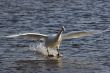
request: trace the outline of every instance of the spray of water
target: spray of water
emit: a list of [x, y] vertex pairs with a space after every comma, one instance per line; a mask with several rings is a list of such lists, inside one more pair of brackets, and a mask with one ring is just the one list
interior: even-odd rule
[[[47, 48], [46, 48], [44, 43], [38, 43], [36, 44], [35, 42], [34, 44], [30, 44], [30, 48], [28, 48], [32, 51], [37, 52], [43, 55], [47, 56], [48, 55], [47, 50]], [[58, 52], [57, 53], [56, 49], [49, 49], [49, 54], [56, 56], [57, 56]]]

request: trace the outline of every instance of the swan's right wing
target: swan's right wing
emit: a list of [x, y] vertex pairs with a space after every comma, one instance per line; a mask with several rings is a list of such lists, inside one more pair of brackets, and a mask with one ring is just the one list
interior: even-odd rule
[[19, 34], [7, 36], [9, 38], [20, 38], [23, 39], [21, 38], [25, 39], [36, 40], [45, 40], [47, 37], [48, 36], [43, 34], [37, 33], [22, 33], [24, 34]]
[[62, 38], [65, 39], [67, 39], [78, 38], [86, 36], [90, 36], [93, 35], [93, 32], [81, 31], [77, 31], [79, 32], [72, 32], [64, 34], [63, 34]]

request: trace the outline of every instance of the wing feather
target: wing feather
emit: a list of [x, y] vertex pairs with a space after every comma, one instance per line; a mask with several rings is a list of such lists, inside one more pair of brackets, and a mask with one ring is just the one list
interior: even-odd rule
[[43, 34], [37, 33], [22, 33], [24, 34], [19, 34], [7, 36], [9, 38], [20, 38], [33, 40], [45, 40], [47, 37], [48, 36]]
[[70, 32], [65, 34], [63, 34], [63, 39], [67, 39], [78, 38], [86, 36], [90, 36], [94, 33], [91, 32], [83, 31], [78, 31], [74, 32]]

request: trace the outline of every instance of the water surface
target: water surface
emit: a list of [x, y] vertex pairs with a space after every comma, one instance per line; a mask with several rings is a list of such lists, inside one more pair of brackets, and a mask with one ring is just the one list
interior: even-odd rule
[[96, 35], [89, 37], [85, 37], [77, 39], [72, 39], [63, 41], [61, 46], [60, 47], [60, 51], [63, 55], [64, 56], [58, 59], [60, 60], [53, 60], [39, 54], [35, 52], [29, 50], [29, 45], [37, 42], [35, 41], [16, 39], [10, 39], [3, 37], [5, 36], [19, 33], [30, 32], [39, 32], [45, 34], [50, 34], [57, 33], [61, 25], [64, 25], [66, 29], [65, 33], [71, 31], [93, 30], [98, 30], [102, 31], [107, 29], [110, 25], [110, 1], [108, 0], [0, 0], [0, 52], [0, 73], [15, 73], [13, 72], [20, 73], [50, 73], [101, 73], [110, 73], [110, 31], [107, 31], [101, 34]]

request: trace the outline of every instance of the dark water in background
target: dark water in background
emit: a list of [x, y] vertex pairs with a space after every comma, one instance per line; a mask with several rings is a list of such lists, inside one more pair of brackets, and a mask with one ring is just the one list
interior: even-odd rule
[[92, 36], [93, 37], [83, 37], [85, 38], [67, 40], [63, 41], [61, 47], [60, 51], [63, 55], [63, 57], [58, 61], [60, 62], [53, 61], [55, 60], [52, 61], [40, 55], [29, 50], [29, 44], [34, 42], [32, 41], [23, 40], [17, 39], [9, 39], [2, 37], [9, 35], [18, 33], [29, 32], [39, 32], [45, 34], [56, 33], [61, 25], [64, 25], [66, 29], [65, 33], [70, 31], [87, 30], [100, 30], [102, 31], [106, 29], [110, 26], [110, 0], [0, 0], [0, 73], [50, 73], [101, 73], [110, 73], [110, 31], [105, 32], [101, 34]]

